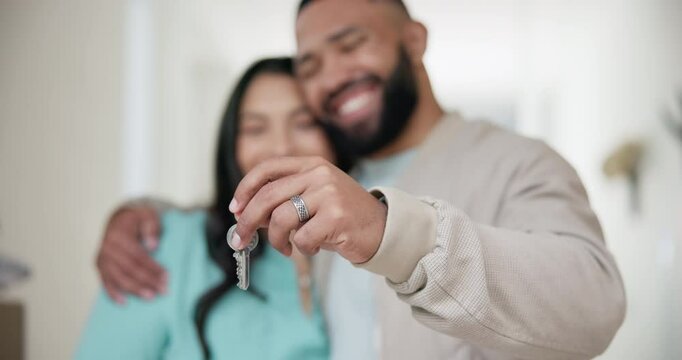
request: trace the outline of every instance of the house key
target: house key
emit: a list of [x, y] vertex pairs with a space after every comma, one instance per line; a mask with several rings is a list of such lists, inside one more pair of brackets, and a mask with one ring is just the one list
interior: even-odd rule
[[257, 231], [252, 237], [250, 242], [244, 249], [240, 250], [236, 249], [231, 242], [236, 228], [236, 223], [228, 230], [226, 238], [228, 244], [234, 251], [233, 257], [236, 259], [237, 267], [236, 271], [238, 279], [238, 287], [243, 290], [247, 290], [249, 286], [250, 266], [250, 253], [258, 244], [259, 239]]

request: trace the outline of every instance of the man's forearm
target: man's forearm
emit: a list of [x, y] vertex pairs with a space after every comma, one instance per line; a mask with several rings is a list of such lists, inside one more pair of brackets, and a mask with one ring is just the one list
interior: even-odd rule
[[[604, 351], [622, 322], [625, 306], [622, 283], [614, 262], [600, 239], [598, 227], [576, 232], [582, 235], [507, 230], [475, 223], [465, 214], [446, 202], [422, 199], [438, 212], [433, 217], [436, 242], [433, 249], [419, 260], [409, 278], [402, 282], [389, 282], [401, 299], [413, 307], [414, 317], [433, 329], [481, 346], [532, 359], [580, 359], [593, 357]], [[404, 193], [397, 198], [388, 190], [389, 212], [414, 212], [416, 207]], [[389, 264], [403, 263], [406, 257], [388, 258], [394, 256], [380, 249], [377, 255], [386, 258], [370, 260], [376, 263]], [[367, 268], [384, 276], [392, 274], [386, 267], [371, 267]], [[432, 239], [412, 238], [412, 242], [428, 242]], [[415, 214], [393, 215], [388, 216], [409, 217]], [[594, 237], [587, 240], [581, 236]], [[383, 239], [390, 242], [396, 239]], [[395, 202], [391, 209], [392, 198]]]
[[174, 209], [178, 208], [178, 206], [168, 201], [159, 198], [149, 197], [137, 197], [126, 201], [122, 204], [121, 208], [133, 207], [137, 207], [142, 206], [149, 207], [155, 210], [159, 215], [168, 210]]

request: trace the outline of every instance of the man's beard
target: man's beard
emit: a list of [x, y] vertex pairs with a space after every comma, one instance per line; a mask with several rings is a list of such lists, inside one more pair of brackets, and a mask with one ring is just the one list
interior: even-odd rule
[[397, 66], [383, 86], [381, 113], [379, 114], [378, 127], [372, 131], [361, 131], [345, 130], [336, 125], [329, 119], [323, 122], [328, 131], [337, 150], [354, 158], [368, 155], [378, 151], [395, 141], [404, 131], [416, 107], [418, 99], [416, 77], [409, 58], [402, 45], [399, 49]]

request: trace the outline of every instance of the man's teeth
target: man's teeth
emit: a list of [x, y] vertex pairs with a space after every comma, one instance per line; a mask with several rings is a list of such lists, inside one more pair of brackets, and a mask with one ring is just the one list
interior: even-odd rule
[[361, 109], [367, 105], [368, 105], [371, 100], [371, 94], [363, 94], [365, 95], [360, 95], [353, 98], [347, 101], [339, 108], [338, 113], [341, 115], [343, 115], [351, 113]]

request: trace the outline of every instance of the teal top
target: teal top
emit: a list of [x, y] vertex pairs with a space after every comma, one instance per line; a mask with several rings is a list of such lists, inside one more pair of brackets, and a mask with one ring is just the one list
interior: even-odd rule
[[[162, 216], [163, 235], [154, 257], [169, 271], [168, 293], [149, 302], [130, 295], [124, 306], [115, 304], [103, 292], [99, 294], [76, 351], [76, 359], [118, 360], [153, 359], [202, 359], [200, 344], [193, 318], [196, 302], [206, 291], [219, 283], [224, 275], [208, 255], [205, 233], [206, 214], [202, 212], [188, 212], [170, 211]], [[209, 313], [206, 323], [206, 337], [214, 359], [328, 359], [329, 347], [320, 308], [316, 302], [311, 315], [306, 315], [301, 306], [294, 263], [276, 251], [264, 241], [257, 246], [266, 246], [262, 255], [251, 267], [251, 285], [265, 296], [265, 300], [237, 288], [231, 289], [217, 302]]]

